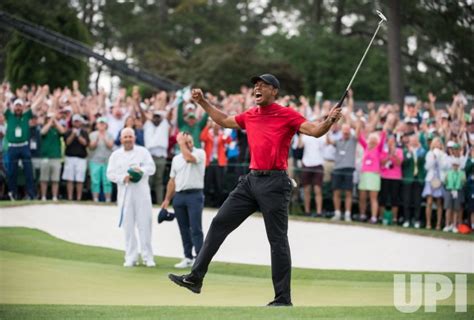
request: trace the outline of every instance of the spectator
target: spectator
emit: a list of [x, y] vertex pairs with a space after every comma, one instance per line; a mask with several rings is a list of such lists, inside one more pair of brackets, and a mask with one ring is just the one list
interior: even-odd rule
[[121, 145], [121, 131], [125, 128], [131, 128], [134, 130], [136, 139], [136, 144], [141, 146], [145, 146], [144, 135], [144, 131], [142, 127], [141, 129], [141, 122], [138, 122], [136, 118], [133, 116], [128, 116], [126, 119], [125, 123], [124, 128], [121, 128], [116, 136], [115, 143], [116, 146], [120, 147]]
[[364, 150], [359, 187], [359, 207], [361, 215], [360, 219], [363, 221], [367, 220], [366, 211], [367, 193], [369, 193], [371, 209], [371, 216], [370, 223], [374, 224], [377, 223], [378, 205], [378, 193], [381, 187], [380, 168], [380, 161], [386, 134], [384, 129], [379, 137], [375, 132], [370, 133], [368, 137], [368, 141], [366, 142], [364, 135], [359, 132], [358, 139]]
[[[426, 150], [421, 145], [417, 135], [410, 135], [408, 145], [403, 148], [403, 155], [402, 170], [403, 174], [402, 189], [402, 194], [404, 213], [404, 220], [403, 227], [407, 228], [412, 223], [416, 229], [420, 228], [421, 195], [426, 174], [425, 165]], [[413, 215], [409, 214], [413, 211]], [[410, 219], [412, 215], [414, 219]]]
[[41, 136], [40, 132], [41, 126], [38, 121], [39, 120], [37, 115], [33, 114], [29, 122], [30, 130], [30, 134], [29, 145], [31, 153], [33, 173], [34, 180], [36, 186], [40, 173], [40, 162]]
[[121, 148], [113, 152], [109, 159], [107, 170], [107, 178], [118, 185], [118, 206], [122, 210], [125, 241], [125, 258], [124, 267], [132, 267], [137, 265], [139, 256], [136, 234], [134, 229], [138, 229], [142, 262], [148, 267], [155, 267], [155, 265], [151, 241], [152, 233], [152, 205], [148, 180], [148, 177], [154, 174], [155, 170], [155, 166], [151, 155], [146, 148], [135, 145], [135, 138], [133, 129], [129, 128], [125, 128], [121, 133]]
[[13, 113], [8, 106], [4, 113], [7, 125], [6, 134], [6, 140], [8, 143], [8, 147], [7, 154], [9, 163], [8, 174], [8, 184], [9, 190], [8, 195], [11, 200], [15, 200], [17, 196], [17, 187], [18, 161], [21, 160], [24, 170], [26, 181], [26, 189], [29, 199], [32, 200], [36, 198], [36, 194], [34, 185], [31, 152], [29, 145], [30, 131], [29, 122], [33, 115], [32, 109], [28, 108], [24, 101], [21, 99], [16, 99], [13, 104]]
[[443, 210], [442, 203], [442, 199], [444, 195], [443, 181], [444, 181], [446, 175], [446, 171], [449, 167], [449, 164], [447, 160], [447, 155], [443, 150], [443, 146], [440, 138], [437, 137], [432, 140], [430, 147], [430, 151], [427, 152], [426, 159], [425, 168], [427, 171], [424, 188], [422, 193], [422, 197], [426, 198], [426, 209], [425, 213], [426, 217], [426, 229], [432, 229], [431, 218], [433, 199], [436, 203], [437, 209], [436, 230], [441, 230], [441, 223]]
[[156, 170], [154, 175], [150, 177], [150, 185], [155, 194], [155, 201], [162, 204], [164, 192], [164, 174], [166, 167], [171, 126], [169, 120], [171, 114], [161, 110], [154, 110], [151, 120], [147, 119], [146, 115], [142, 109], [140, 109], [141, 113], [141, 117], [144, 124], [144, 137], [145, 146], [150, 152], [156, 167]]
[[79, 114], [75, 114], [72, 118], [72, 128], [66, 132], [64, 137], [66, 146], [65, 153], [65, 161], [62, 179], [67, 181], [67, 194], [68, 200], [73, 201], [74, 183], [75, 181], [76, 198], [79, 202], [82, 198], [83, 184], [85, 180], [87, 167], [87, 147], [89, 144], [89, 135], [82, 127], [85, 122], [84, 118]]
[[341, 128], [342, 136], [341, 140], [333, 141], [327, 134], [327, 143], [335, 145], [336, 152], [335, 165], [332, 174], [332, 180], [333, 200], [335, 211], [333, 220], [341, 220], [341, 194], [343, 190], [345, 193], [345, 206], [344, 221], [351, 221], [352, 198], [353, 182], [353, 173], [355, 169], [355, 156], [357, 144], [358, 142], [356, 138], [351, 132], [351, 128], [349, 124], [343, 124]]
[[224, 179], [225, 168], [228, 162], [226, 154], [226, 146], [231, 143], [232, 139], [217, 123], [211, 121], [211, 124], [205, 127], [202, 131], [200, 138], [203, 144], [206, 155], [206, 163], [205, 182], [206, 198], [209, 198], [212, 206], [219, 207], [225, 199], [223, 199]]
[[[471, 146], [468, 159], [467, 158], [466, 166], [465, 170], [467, 178], [466, 189], [466, 206], [467, 212], [469, 215], [471, 225], [471, 229], [474, 229], [474, 148]], [[474, 136], [471, 140], [474, 142]]]
[[106, 202], [111, 202], [112, 185], [107, 176], [107, 166], [108, 160], [112, 152], [114, 143], [113, 136], [107, 130], [108, 125], [106, 117], [101, 117], [97, 119], [97, 130], [89, 134], [89, 167], [91, 182], [91, 190], [94, 202], [99, 202], [99, 194], [102, 188]]
[[60, 123], [57, 114], [50, 112], [46, 115], [45, 124], [40, 131], [41, 135], [41, 144], [40, 155], [41, 159], [40, 170], [40, 179], [41, 197], [42, 201], [47, 201], [47, 196], [48, 182], [51, 181], [52, 189], [52, 201], [58, 201], [62, 154], [61, 145], [61, 137], [65, 134], [66, 130]]
[[200, 120], [198, 120], [195, 112], [195, 107], [191, 104], [187, 105], [187, 109], [190, 109], [186, 115], [184, 115], [183, 105], [185, 101], [181, 101], [178, 105], [177, 118], [177, 124], [180, 131], [190, 133], [194, 140], [194, 144], [197, 148], [201, 148], [200, 135], [203, 129], [207, 124], [208, 118], [208, 114], [204, 112], [204, 114]]
[[178, 222], [184, 250], [184, 259], [175, 265], [175, 268], [188, 268], [192, 266], [194, 262], [194, 258], [192, 252], [193, 246], [197, 257], [200, 251], [203, 243], [202, 220], [202, 214], [204, 203], [204, 194], [203, 194], [206, 157], [204, 150], [194, 147], [192, 136], [186, 133], [179, 133], [177, 138], [179, 147], [182, 152], [173, 158], [167, 190], [165, 199], [162, 204], [161, 208], [167, 209], [172, 198], [176, 217]]
[[466, 181], [466, 176], [464, 171], [460, 170], [461, 162], [461, 158], [454, 158], [450, 160], [450, 168], [447, 172], [445, 181], [444, 207], [446, 211], [444, 232], [452, 231], [454, 233], [458, 233], [457, 225], [462, 222], [461, 219], [461, 207], [463, 203], [463, 196], [462, 192]]
[[[304, 188], [304, 207], [306, 216], [322, 217], [322, 211], [323, 203], [322, 190], [324, 171], [323, 165], [324, 161], [322, 156], [325, 145], [325, 140], [323, 137], [317, 138], [301, 134], [299, 136], [299, 147], [303, 148], [302, 165], [303, 163], [302, 174], [302, 184]], [[315, 201], [316, 213], [311, 215], [311, 194], [313, 188], [315, 195]]]
[[398, 207], [401, 203], [400, 199], [402, 172], [403, 151], [401, 148], [397, 148], [396, 141], [396, 136], [390, 135], [387, 140], [388, 151], [382, 151], [381, 158], [381, 185], [380, 200], [381, 212], [385, 212], [387, 207], [391, 205], [391, 211], [393, 215], [393, 222], [396, 224], [398, 220]]

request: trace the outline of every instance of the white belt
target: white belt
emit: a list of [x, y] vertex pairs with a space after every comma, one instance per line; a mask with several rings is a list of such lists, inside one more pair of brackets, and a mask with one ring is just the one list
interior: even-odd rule
[[11, 147], [20, 147], [28, 145], [28, 141], [20, 143], [8, 143], [8, 146]]

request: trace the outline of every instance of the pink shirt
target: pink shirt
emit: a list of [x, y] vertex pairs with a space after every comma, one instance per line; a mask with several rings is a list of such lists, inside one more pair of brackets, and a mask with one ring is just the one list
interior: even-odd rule
[[[383, 151], [381, 157], [381, 161], [388, 160], [385, 165], [381, 164], [381, 177], [385, 179], [401, 180], [402, 176], [402, 170], [401, 166], [403, 159], [403, 151], [401, 148], [397, 148], [394, 156], [389, 156], [388, 152]], [[396, 159], [400, 163], [396, 165]]]
[[380, 162], [384, 144], [385, 140], [386, 132], [382, 131], [378, 145], [374, 149], [369, 149], [364, 136], [361, 133], [359, 136], [359, 142], [362, 146], [364, 148], [364, 152], [362, 162], [361, 172], [365, 172], [380, 173]]

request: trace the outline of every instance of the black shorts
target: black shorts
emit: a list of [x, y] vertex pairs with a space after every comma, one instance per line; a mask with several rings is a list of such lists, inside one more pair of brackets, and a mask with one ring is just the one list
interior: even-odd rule
[[353, 187], [353, 176], [354, 168], [342, 168], [340, 169], [334, 169], [331, 176], [332, 176], [332, 189], [335, 190], [341, 190], [352, 191]]
[[390, 179], [386, 179], [382, 178], [381, 183], [381, 190], [379, 193], [379, 202], [381, 206], [399, 206], [401, 203], [400, 199], [401, 189], [401, 180]]
[[320, 166], [308, 167], [304, 166], [302, 169], [302, 176], [301, 174], [302, 181], [302, 185], [304, 186], [308, 185], [317, 186], [322, 186], [323, 182], [323, 177], [324, 169], [322, 165], [318, 165]]

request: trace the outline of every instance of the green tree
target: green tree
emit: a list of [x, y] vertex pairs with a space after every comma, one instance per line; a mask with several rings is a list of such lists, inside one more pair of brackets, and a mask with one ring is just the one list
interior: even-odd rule
[[[85, 90], [88, 86], [88, 80], [89, 72], [86, 60], [80, 60], [63, 54], [36, 42], [26, 38], [15, 32], [10, 32], [8, 38], [8, 42], [6, 46], [6, 78], [15, 87], [30, 83], [48, 84], [52, 87], [70, 86], [73, 80], [78, 80], [81, 88]], [[88, 31], [77, 17], [77, 13], [66, 0], [18, 1], [7, 0], [0, 3], [0, 9], [19, 17], [85, 43], [91, 43]]]

